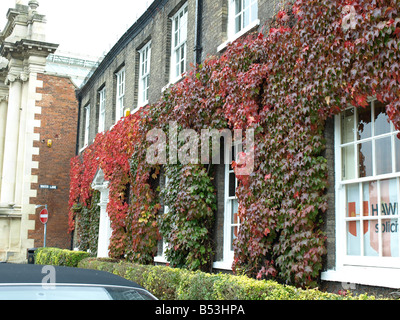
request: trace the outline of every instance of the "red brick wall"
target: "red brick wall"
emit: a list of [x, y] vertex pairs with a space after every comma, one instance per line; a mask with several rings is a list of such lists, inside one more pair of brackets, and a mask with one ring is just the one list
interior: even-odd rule
[[[43, 81], [43, 88], [38, 88], [37, 92], [42, 94], [42, 100], [36, 102], [36, 106], [43, 108], [41, 114], [36, 115], [36, 119], [41, 121], [41, 128], [35, 128], [35, 133], [40, 133], [40, 142], [34, 142], [34, 147], [40, 148], [39, 156], [34, 156], [32, 161], [39, 161], [39, 169], [34, 169], [32, 173], [38, 175], [38, 183], [31, 186], [37, 190], [37, 198], [31, 198], [29, 203], [37, 205], [48, 205], [49, 217], [47, 228], [47, 247], [70, 248], [71, 236], [68, 232], [68, 202], [70, 182], [69, 174], [70, 164], [70, 159], [75, 155], [78, 112], [78, 104], [75, 94], [75, 87], [69, 78], [39, 74], [37, 79]], [[29, 238], [35, 240], [35, 247], [43, 247], [43, 234], [44, 228], [39, 219], [41, 209], [37, 209], [35, 216], [31, 216], [30, 220], [35, 220], [35, 230], [29, 232]], [[40, 189], [38, 185], [52, 185], [57, 186], [57, 190]], [[49, 138], [53, 142], [51, 149], [46, 145]]]

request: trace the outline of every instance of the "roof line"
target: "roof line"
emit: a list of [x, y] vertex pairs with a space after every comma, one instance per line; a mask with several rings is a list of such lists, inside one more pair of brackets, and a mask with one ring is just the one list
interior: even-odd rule
[[154, 0], [152, 4], [149, 7], [137, 20], [122, 36], [118, 41], [107, 54], [85, 83], [77, 92], [78, 96], [85, 92], [89, 91], [92, 87], [97, 78], [110, 66], [116, 55], [118, 55], [143, 29], [152, 19], [157, 12], [157, 8], [164, 7], [169, 0]]

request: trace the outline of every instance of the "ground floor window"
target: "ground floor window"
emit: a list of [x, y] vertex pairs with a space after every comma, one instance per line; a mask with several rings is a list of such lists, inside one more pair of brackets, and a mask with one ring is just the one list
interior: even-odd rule
[[400, 141], [397, 137], [398, 132], [388, 118], [384, 105], [376, 101], [372, 101], [367, 108], [350, 108], [341, 114], [336, 125], [336, 168], [337, 192], [336, 221], [339, 232], [337, 241], [338, 253], [342, 257], [341, 261], [347, 265], [375, 266], [400, 268], [399, 206], [400, 190]]

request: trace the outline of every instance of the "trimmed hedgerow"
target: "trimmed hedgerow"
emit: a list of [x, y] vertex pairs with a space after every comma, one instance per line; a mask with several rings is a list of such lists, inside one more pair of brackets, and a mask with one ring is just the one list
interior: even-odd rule
[[35, 264], [42, 265], [67, 266], [65, 267], [77, 267], [80, 261], [87, 258], [92, 256], [90, 253], [78, 251], [72, 251], [55, 248], [38, 248], [35, 252], [34, 256], [35, 258]]
[[349, 293], [344, 295], [322, 292], [316, 289], [310, 289], [306, 290], [287, 285], [283, 285], [271, 280], [258, 280], [243, 276], [237, 276], [223, 273], [217, 274], [211, 274], [199, 271], [196, 272], [183, 269], [178, 269], [162, 266], [139, 265], [125, 262], [126, 261], [115, 262], [115, 260], [89, 258], [82, 260], [79, 264], [80, 268], [92, 269], [106, 271], [136, 282], [151, 292], [161, 300], [354, 300], [375, 299], [375, 297], [364, 294], [358, 296], [354, 296]]

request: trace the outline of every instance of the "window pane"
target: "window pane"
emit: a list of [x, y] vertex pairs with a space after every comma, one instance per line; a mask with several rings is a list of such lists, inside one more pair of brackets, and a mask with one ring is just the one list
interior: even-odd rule
[[243, 28], [247, 27], [250, 23], [250, 8], [248, 7], [247, 6], [243, 12]]
[[377, 186], [377, 182], [375, 181], [371, 181], [373, 182], [369, 182], [363, 183], [363, 215], [366, 216], [378, 216], [378, 199]]
[[254, 1], [251, 8], [251, 21], [255, 21], [258, 17], [258, 2], [256, 1]]
[[365, 177], [372, 176], [373, 172], [372, 159], [372, 143], [373, 142], [369, 141], [358, 145], [359, 167], [359, 177]]
[[229, 197], [235, 197], [236, 195], [236, 187], [235, 182], [236, 176], [235, 178], [235, 173], [229, 173]]
[[375, 148], [376, 170], [376, 174], [378, 175], [383, 174], [392, 173], [392, 158], [391, 141], [391, 137], [386, 137], [388, 138], [379, 139], [375, 141]]
[[348, 185], [346, 188], [346, 194], [347, 202], [346, 200], [347, 206], [347, 211], [346, 216], [349, 217], [356, 218], [354, 217], [359, 217], [360, 209], [360, 200], [359, 189], [359, 185], [358, 183], [356, 184]]
[[239, 224], [239, 220], [238, 215], [239, 205], [238, 200], [233, 200], [232, 203], [232, 211], [231, 224], [235, 224], [233, 225]]
[[378, 239], [379, 235], [379, 231], [378, 220], [370, 220], [372, 221], [368, 221], [364, 222], [364, 227], [366, 223], [368, 226], [368, 228], [364, 228], [364, 255], [367, 256], [379, 256], [379, 241]]
[[369, 107], [367, 108], [358, 108], [358, 129], [357, 127], [358, 133], [358, 139], [360, 140], [371, 137], [372, 132], [371, 113], [371, 108]]
[[235, 0], [235, 13], [236, 15], [240, 13], [242, 10], [242, 0]]
[[399, 249], [398, 226], [398, 219], [389, 219], [385, 220], [382, 220], [382, 236], [383, 252], [383, 256], [386, 257], [399, 257]]
[[342, 144], [354, 141], [354, 107], [343, 112], [341, 120], [341, 130]]
[[356, 178], [355, 157], [354, 147], [352, 144], [351, 146], [343, 147], [342, 150], [342, 176], [343, 180], [347, 180], [354, 179]]
[[240, 15], [236, 17], [235, 22], [235, 33], [239, 32], [242, 28], [242, 21], [241, 23], [242, 16]]
[[375, 109], [374, 113], [375, 113], [374, 119], [375, 125], [375, 135], [378, 135], [390, 132], [390, 124], [388, 121], [388, 117], [386, 113], [386, 106], [381, 103], [377, 101], [375, 101]]
[[238, 226], [235, 226], [231, 228], [231, 251], [234, 251], [233, 244], [234, 240], [237, 239], [238, 232], [239, 228]]
[[359, 256], [361, 253], [360, 238], [361, 240], [360, 233], [360, 222], [358, 221], [354, 221], [350, 222], [347, 222], [347, 253], [348, 255], [352, 255]]
[[382, 215], [388, 216], [388, 215], [392, 216], [397, 215], [399, 214], [398, 201], [398, 192], [397, 179], [391, 179], [389, 180], [383, 180], [380, 182], [381, 204]]

